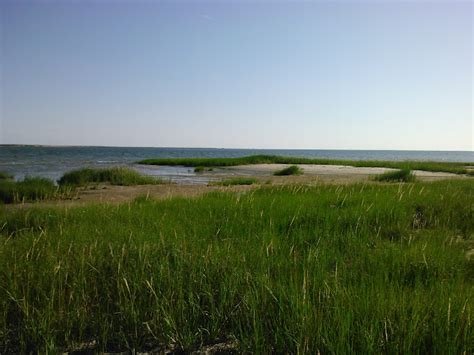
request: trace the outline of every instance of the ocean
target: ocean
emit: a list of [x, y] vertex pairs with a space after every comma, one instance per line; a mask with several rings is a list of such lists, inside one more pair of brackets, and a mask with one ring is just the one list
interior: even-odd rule
[[237, 157], [260, 154], [317, 158], [360, 160], [389, 160], [393, 161], [412, 160], [423, 160], [447, 162], [461, 162], [474, 163], [474, 152], [470, 151], [405, 151], [383, 150], [289, 150], [267, 149], [220, 149], [198, 148], [152, 148], [130, 147], [95, 147], [87, 146], [67, 147], [45, 146], [21, 146], [5, 145], [0, 147], [0, 171], [13, 174], [17, 180], [29, 176], [39, 176], [57, 180], [67, 171], [83, 167], [96, 167], [129, 166], [145, 174], [157, 176], [180, 183], [203, 183], [207, 181], [196, 175], [192, 169], [184, 167], [164, 167], [136, 165], [137, 161], [148, 158], [167, 158], [190, 157], [208, 158], [217, 157]]

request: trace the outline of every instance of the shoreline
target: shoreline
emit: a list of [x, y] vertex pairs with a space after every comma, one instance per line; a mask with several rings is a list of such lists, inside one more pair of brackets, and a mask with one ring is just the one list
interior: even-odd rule
[[[298, 165], [303, 171], [303, 175], [279, 176], [274, 176], [273, 172], [289, 166], [288, 164], [255, 164], [239, 166], [220, 167], [213, 170], [195, 174], [198, 179], [198, 183], [180, 183], [173, 182], [154, 185], [142, 185], [120, 186], [107, 183], [99, 183], [77, 188], [72, 198], [66, 199], [54, 199], [5, 205], [9, 208], [50, 207], [63, 207], [84, 206], [92, 204], [117, 204], [128, 203], [139, 197], [145, 197], [160, 200], [174, 198], [193, 198], [202, 196], [208, 193], [217, 191], [234, 192], [246, 192], [257, 188], [288, 185], [303, 185], [307, 186], [324, 185], [381, 184], [372, 179], [377, 175], [396, 170], [389, 168], [340, 166], [336, 165]], [[440, 172], [413, 171], [419, 182], [431, 182], [443, 180], [465, 180], [474, 178], [457, 174]], [[250, 178], [255, 179], [255, 183], [247, 185], [219, 186], [217, 182], [236, 178]], [[192, 180], [192, 176], [186, 176], [186, 181]]]

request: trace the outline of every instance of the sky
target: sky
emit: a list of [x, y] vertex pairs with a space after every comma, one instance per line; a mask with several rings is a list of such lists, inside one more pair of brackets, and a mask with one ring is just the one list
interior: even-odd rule
[[421, 1], [399, 0], [361, 1], [357, 0], [295, 1], [61, 1], [0, 0], [0, 144], [17, 144], [186, 147], [319, 149], [474, 150], [473, 97], [473, 3], [469, 1], [443, 0]]

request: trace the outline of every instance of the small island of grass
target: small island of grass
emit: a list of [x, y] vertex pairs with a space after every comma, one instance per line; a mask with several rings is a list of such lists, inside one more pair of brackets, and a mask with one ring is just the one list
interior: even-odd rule
[[410, 169], [402, 169], [401, 170], [391, 171], [375, 176], [374, 180], [376, 181], [385, 182], [413, 182], [416, 180], [415, 176]]
[[413, 161], [393, 161], [371, 160], [361, 160], [357, 161], [351, 160], [344, 160], [316, 158], [292, 157], [269, 155], [253, 155], [244, 157], [230, 158], [169, 158], [147, 159], [137, 162], [138, 164], [172, 166], [203, 167], [226, 167], [242, 165], [267, 164], [282, 164], [301, 165], [305, 164], [324, 165], [341, 165], [357, 167], [381, 167], [399, 169], [420, 170], [434, 172], [444, 172], [458, 174], [466, 174], [470, 171], [466, 167], [470, 163], [458, 162]]
[[109, 183], [112, 185], [128, 186], [135, 185], [139, 185], [158, 184], [163, 182], [160, 179], [148, 176], [145, 176], [134, 170], [129, 168], [119, 167], [115, 167], [107, 169], [91, 168], [85, 168], [69, 172], [65, 174], [59, 179], [58, 184], [61, 185], [86, 186], [90, 184], [105, 183]]
[[50, 199], [65, 198], [69, 197], [72, 191], [69, 187], [57, 187], [52, 180], [40, 177], [26, 177], [20, 181], [15, 181], [11, 179], [6, 179], [0, 180], [0, 202], [7, 204], [43, 200]]
[[293, 166], [290, 166], [274, 172], [273, 175], [276, 176], [282, 176], [297, 175], [301, 175], [303, 174], [303, 170], [296, 165], [291, 165]]

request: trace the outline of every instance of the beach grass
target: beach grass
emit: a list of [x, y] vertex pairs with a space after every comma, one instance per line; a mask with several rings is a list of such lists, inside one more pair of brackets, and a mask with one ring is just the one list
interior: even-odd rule
[[274, 172], [273, 175], [278, 176], [301, 175], [303, 174], [303, 170], [296, 165], [292, 165], [290, 166]]
[[227, 186], [242, 185], [250, 185], [257, 184], [258, 180], [255, 178], [239, 177], [235, 177], [237, 178], [231, 178], [220, 181], [213, 183], [213, 185]]
[[386, 182], [413, 182], [417, 179], [416, 178], [412, 171], [408, 169], [400, 169], [402, 170], [391, 171], [375, 176], [374, 179], [375, 181]]
[[292, 185], [263, 187], [244, 193], [216, 192], [192, 199], [178, 198], [159, 201], [143, 198], [121, 205], [94, 205], [72, 208], [0, 209], [0, 353], [55, 353], [89, 348], [95, 351], [190, 351], [218, 342], [235, 344], [235, 351], [261, 353], [416, 353], [467, 354], [474, 353], [474, 260], [467, 257], [474, 246], [474, 184], [469, 180], [448, 180], [433, 183], [389, 184], [319, 185], [314, 186]]
[[200, 173], [208, 171], [213, 171], [213, 168], [211, 167], [197, 166], [196, 168], [195, 166], [194, 172], [196, 173]]
[[117, 185], [126, 186], [137, 185], [158, 184], [163, 182], [159, 179], [154, 177], [145, 176], [134, 170], [129, 168], [119, 167], [115, 167], [113, 168], [104, 169], [96, 168], [85, 168], [72, 171], [63, 175], [58, 182], [59, 185], [84, 186], [100, 183], [109, 183], [112, 185]]
[[340, 165], [359, 167], [384, 167], [398, 169], [402, 169], [419, 170], [437, 172], [446, 172], [458, 174], [465, 174], [469, 171], [465, 168], [470, 163], [450, 162], [412, 161], [396, 161], [362, 160], [359, 161], [312, 158], [292, 157], [267, 155], [255, 155], [235, 158], [173, 158], [147, 159], [137, 162], [140, 164], [154, 165], [185, 166], [194, 167], [198, 166], [207, 167], [225, 167], [241, 165], [262, 164], [293, 164]]
[[4, 180], [0, 180], [0, 201], [5, 204], [27, 202], [50, 199], [69, 198], [72, 193], [72, 189], [70, 188], [59, 187], [55, 185], [53, 181], [45, 178], [35, 177], [25, 177], [22, 181]]
[[3, 180], [13, 180], [14, 176], [12, 174], [4, 172], [0, 172], [0, 181]]

